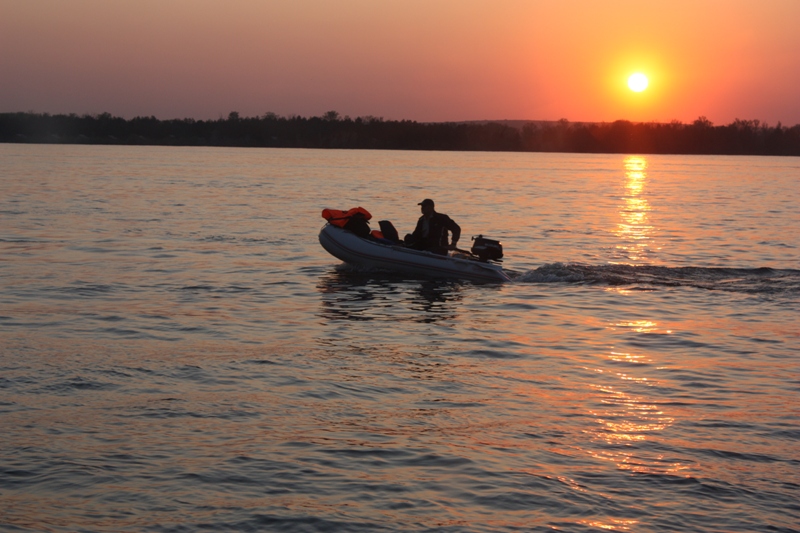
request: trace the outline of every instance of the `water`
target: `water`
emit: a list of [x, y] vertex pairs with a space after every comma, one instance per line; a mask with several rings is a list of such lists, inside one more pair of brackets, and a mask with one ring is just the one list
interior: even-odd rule
[[[404, 152], [0, 145], [0, 531], [469, 531], [800, 531], [800, 270], [800, 159], [780, 158]], [[462, 247], [478, 232], [503, 241], [512, 283], [497, 285], [425, 280], [343, 266], [317, 244], [322, 209], [363, 206], [404, 233], [414, 227], [420, 200], [428, 196], [463, 226]]]

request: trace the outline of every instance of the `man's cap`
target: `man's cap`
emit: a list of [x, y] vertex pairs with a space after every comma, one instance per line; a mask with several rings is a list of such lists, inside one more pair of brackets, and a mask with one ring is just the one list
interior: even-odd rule
[[421, 202], [417, 204], [423, 206], [427, 205], [434, 206], [434, 201], [431, 199], [425, 199]]

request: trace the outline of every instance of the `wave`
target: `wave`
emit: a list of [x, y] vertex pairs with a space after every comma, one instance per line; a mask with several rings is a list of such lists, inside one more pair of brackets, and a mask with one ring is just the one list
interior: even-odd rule
[[683, 267], [612, 265], [593, 265], [553, 263], [517, 275], [513, 280], [524, 283], [563, 283], [602, 284], [614, 286], [631, 286], [644, 290], [662, 287], [689, 287], [747, 293], [794, 294], [800, 293], [800, 270], [784, 269], [774, 269], [765, 267], [752, 269], [725, 268]]

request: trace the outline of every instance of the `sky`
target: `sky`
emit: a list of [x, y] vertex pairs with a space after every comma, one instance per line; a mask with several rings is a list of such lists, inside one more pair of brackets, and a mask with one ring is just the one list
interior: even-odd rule
[[[800, 0], [218, 0], [0, 0], [0, 112], [19, 112], [95, 114], [106, 112], [123, 117], [218, 119], [236, 110], [241, 115], [319, 116], [333, 109], [343, 116], [427, 122], [483, 120], [567, 120], [575, 122], [645, 121], [689, 123], [702, 116], [719, 125], [743, 119], [790, 126], [800, 123]], [[648, 76], [649, 88], [637, 94], [628, 88], [626, 79], [636, 71]]]

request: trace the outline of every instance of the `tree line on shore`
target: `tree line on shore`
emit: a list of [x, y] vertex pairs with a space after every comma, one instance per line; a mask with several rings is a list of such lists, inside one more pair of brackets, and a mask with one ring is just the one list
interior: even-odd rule
[[106, 113], [95, 115], [54, 115], [43, 113], [0, 113], [0, 143], [25, 143], [255, 147], [474, 151], [519, 151], [542, 152], [755, 155], [800, 155], [800, 126], [770, 126], [757, 120], [735, 120], [732, 124], [716, 126], [703, 116], [688, 125], [677, 121], [666, 123], [636, 123], [623, 120], [607, 123], [570, 122], [565, 119], [555, 122], [529, 122], [518, 125], [502, 122], [467, 122], [423, 123], [406, 120], [387, 120], [369, 116], [352, 119], [331, 111], [319, 117], [281, 116], [271, 113], [253, 117], [241, 117], [237, 111], [217, 120], [174, 119], [162, 121], [154, 117], [137, 117], [129, 120]]

